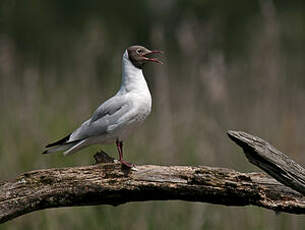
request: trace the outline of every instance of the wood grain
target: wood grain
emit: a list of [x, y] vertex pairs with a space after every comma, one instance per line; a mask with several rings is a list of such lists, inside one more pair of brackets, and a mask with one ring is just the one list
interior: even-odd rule
[[263, 139], [253, 135], [240, 131], [228, 131], [228, 136], [236, 143], [242, 148], [246, 156], [251, 163], [257, 166], [273, 177], [280, 182], [287, 186], [292, 188], [297, 191], [305, 195], [305, 169], [287, 156], [287, 155], [278, 150], [273, 146]]
[[305, 199], [301, 194], [281, 184], [275, 180], [261, 173], [242, 173], [229, 169], [205, 167], [171, 166], [142, 165], [136, 167], [136, 171], [123, 168], [119, 163], [107, 163], [84, 167], [43, 169], [24, 173], [11, 180], [0, 182], [0, 224], [27, 213], [47, 208], [105, 204], [118, 205], [128, 202], [155, 200], [178, 200], [204, 202], [218, 204], [239, 206], [254, 205], [277, 211], [300, 214], [305, 212]]

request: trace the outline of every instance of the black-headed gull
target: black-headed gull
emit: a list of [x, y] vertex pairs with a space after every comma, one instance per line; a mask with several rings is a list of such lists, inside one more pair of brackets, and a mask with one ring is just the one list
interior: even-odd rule
[[122, 80], [120, 89], [115, 95], [100, 105], [89, 120], [85, 121], [80, 127], [70, 134], [59, 140], [46, 146], [47, 150], [43, 152], [45, 154], [60, 151], [64, 151], [64, 155], [67, 155], [76, 152], [89, 145], [98, 144], [116, 143], [117, 148], [119, 155], [119, 160], [124, 166], [131, 167], [133, 166], [124, 160], [123, 159], [123, 142], [129, 133], [131, 132], [144, 121], [151, 111], [152, 98], [142, 71], [144, 64], [150, 62], [163, 63], [156, 58], [150, 57], [151, 54], [160, 53], [162, 52], [156, 50], [152, 51], [142, 46], [131, 46], [124, 52], [122, 60]]

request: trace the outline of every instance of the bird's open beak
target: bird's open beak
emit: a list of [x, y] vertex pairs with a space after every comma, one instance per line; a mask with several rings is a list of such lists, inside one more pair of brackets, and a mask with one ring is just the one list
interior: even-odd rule
[[158, 50], [151, 50], [153, 51], [148, 51], [148, 52], [142, 55], [142, 56], [144, 59], [144, 60], [152, 62], [157, 62], [155, 63], [163, 64], [163, 62], [162, 62], [156, 58], [151, 58], [146, 56], [153, 54], [163, 54], [163, 52]]

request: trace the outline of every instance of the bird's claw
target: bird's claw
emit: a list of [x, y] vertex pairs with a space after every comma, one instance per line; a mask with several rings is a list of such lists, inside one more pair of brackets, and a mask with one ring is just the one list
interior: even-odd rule
[[135, 164], [129, 163], [128, 162], [124, 160], [120, 160], [121, 164], [126, 167], [129, 168], [134, 168], [135, 166]]

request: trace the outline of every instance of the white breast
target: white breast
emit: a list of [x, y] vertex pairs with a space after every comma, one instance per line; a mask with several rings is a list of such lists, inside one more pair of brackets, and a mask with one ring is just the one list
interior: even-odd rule
[[112, 131], [112, 138], [118, 138], [121, 140], [123, 140], [140, 125], [141, 125], [150, 113], [151, 112], [152, 100], [151, 95], [142, 71], [141, 69], [137, 68], [132, 64], [128, 58], [127, 52], [125, 52], [123, 56], [122, 65], [122, 83], [120, 89], [117, 94], [126, 97], [130, 104], [130, 111], [124, 116], [123, 116], [119, 126], [115, 127]]
[[151, 111], [152, 101], [151, 96], [149, 90], [146, 91], [141, 93], [136, 94], [133, 96], [134, 98], [133, 102], [135, 110], [135, 118], [136, 122], [141, 122], [149, 115]]

